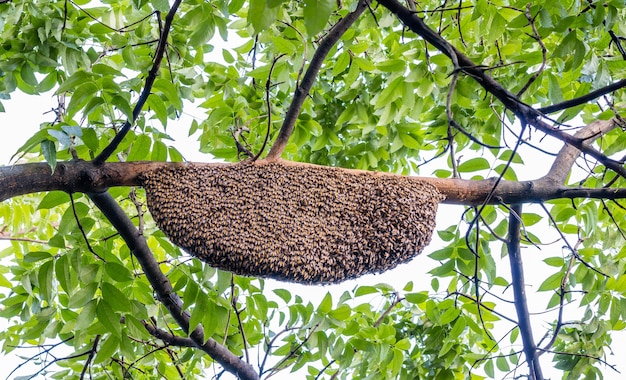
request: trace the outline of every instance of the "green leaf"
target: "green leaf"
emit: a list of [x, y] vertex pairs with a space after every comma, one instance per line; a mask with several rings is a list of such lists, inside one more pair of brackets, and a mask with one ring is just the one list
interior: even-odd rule
[[168, 149], [168, 153], [171, 161], [174, 162], [181, 162], [183, 161], [183, 157], [177, 149], [173, 147], [169, 147]]
[[92, 112], [105, 103], [105, 101], [102, 97], [98, 96], [92, 96], [89, 100], [84, 106], [82, 113], [85, 115], [90, 115]]
[[551, 275], [545, 280], [543, 282], [540, 286], [538, 290], [539, 291], [553, 291], [559, 288], [564, 275], [563, 273], [559, 272], [558, 272]]
[[322, 31], [326, 26], [335, 4], [335, 0], [304, 0], [304, 20], [308, 35], [313, 36]]
[[79, 331], [88, 328], [94, 321], [96, 317], [97, 300], [92, 300], [84, 306], [76, 318], [76, 322], [74, 328]]
[[229, 1], [228, 8], [228, 12], [232, 14], [236, 13], [239, 9], [240, 10], [245, 2], [245, 0], [231, 0], [233, 1]]
[[169, 9], [169, 2], [166, 0], [150, 0], [150, 2], [154, 8], [154, 9], [159, 11], [163, 13], [167, 13]]
[[421, 293], [408, 293], [404, 296], [408, 303], [409, 302], [415, 304], [419, 304], [427, 300], [428, 298], [428, 294], [424, 292], [419, 292]]
[[39, 83], [35, 88], [36, 91], [41, 93], [42, 92], [46, 92], [51, 90], [57, 83], [57, 73], [53, 71], [53, 72], [50, 73], [41, 81]]
[[46, 161], [50, 167], [53, 174], [56, 167], [57, 162], [56, 157], [56, 147], [55, 143], [51, 140], [46, 139], [41, 142], [41, 151]]
[[38, 271], [38, 277], [39, 292], [44, 300], [50, 303], [53, 297], [53, 288], [54, 262], [53, 260], [48, 260], [41, 265]]
[[82, 285], [80, 289], [74, 294], [70, 298], [68, 306], [71, 308], [78, 308], [83, 306], [94, 299], [95, 293], [98, 287], [98, 283], [93, 282], [86, 285]]
[[346, 68], [348, 68], [349, 65], [351, 60], [350, 55], [349, 53], [345, 52], [344, 52], [339, 55], [335, 64], [332, 69], [332, 75], [335, 77], [344, 72]]
[[150, 153], [151, 143], [152, 145], [152, 139], [148, 135], [144, 134], [139, 134], [136, 138], [133, 143], [130, 151], [127, 158], [128, 161], [140, 161], [146, 159]]
[[347, 305], [346, 304], [342, 304], [337, 308], [331, 311], [330, 310], [329, 316], [337, 320], [343, 321], [348, 319], [352, 313], [352, 309]]
[[269, 27], [275, 20], [278, 13], [279, 7], [272, 7], [268, 5], [266, 0], [250, 0], [250, 4], [248, 14], [248, 23], [252, 25], [254, 29], [254, 33], [257, 34], [263, 31]]
[[524, 226], [528, 227], [533, 225], [541, 221], [543, 218], [542, 216], [537, 214], [531, 213], [525, 213], [522, 215], [522, 219]]
[[112, 106], [113, 105], [126, 116], [127, 120], [132, 121], [133, 119], [133, 111], [130, 104], [127, 99], [122, 96], [117, 96], [112, 97], [111, 102]]
[[434, 276], [441, 277], [453, 274], [454, 272], [453, 273], [455, 266], [455, 261], [453, 260], [448, 260], [442, 265], [428, 272]]
[[151, 161], [154, 161], [163, 162], [167, 160], [167, 146], [161, 141], [154, 141], [153, 144], [152, 150]]
[[190, 332], [197, 327], [196, 326], [200, 325], [203, 319], [207, 314], [209, 310], [208, 296], [201, 291], [200, 291], [195, 299], [195, 305], [192, 311], [189, 324], [190, 328], [189, 330]]
[[100, 346], [96, 355], [93, 362], [95, 364], [99, 364], [111, 359], [118, 350], [120, 340], [117, 336], [113, 335], [109, 335]]
[[358, 297], [374, 293], [378, 293], [378, 289], [376, 287], [372, 286], [362, 285], [357, 288], [355, 292], [355, 297]]
[[30, 262], [30, 263], [48, 259], [52, 258], [52, 255], [48, 252], [40, 251], [36, 251], [34, 252], [30, 252], [25, 255], [23, 259], [24, 262]]
[[318, 312], [322, 314], [326, 314], [329, 313], [332, 308], [332, 297], [330, 292], [327, 292], [322, 301], [318, 307]]
[[93, 75], [81, 70], [76, 72], [66, 79], [58, 88], [55, 93], [57, 95], [70, 91], [74, 91], [78, 87], [83, 84], [92, 81], [92, 76]]
[[153, 92], [160, 92], [166, 97], [170, 104], [174, 106], [177, 110], [181, 110], [183, 107], [182, 100], [178, 90], [175, 84], [170, 81], [166, 80], [162, 78], [158, 78], [155, 82], [153, 88]]
[[398, 135], [404, 146], [408, 148], [413, 149], [419, 150], [421, 148], [421, 144], [411, 136], [407, 134], [402, 133]]
[[549, 257], [543, 260], [547, 265], [548, 265], [556, 267], [563, 267], [564, 263], [564, 259], [561, 257]]
[[376, 108], [382, 108], [388, 104], [400, 98], [400, 94], [402, 94], [402, 87], [404, 84], [404, 77], [397, 77], [385, 88], [377, 95], [375, 105]]
[[201, 18], [201, 22], [194, 26], [194, 31], [191, 35], [189, 39], [189, 44], [192, 46], [199, 46], [203, 45], [209, 41], [213, 36], [215, 32], [215, 25], [210, 14], [208, 15], [204, 14]]
[[98, 137], [94, 129], [90, 128], [85, 128], [83, 131], [82, 137], [81, 138], [87, 147], [93, 152], [98, 152], [99, 150], [99, 142]]
[[493, 41], [501, 37], [505, 29], [506, 25], [506, 21], [499, 12], [492, 12], [492, 17], [491, 22], [487, 30], [488, 41]]
[[117, 287], [112, 284], [107, 282], [103, 282], [101, 286], [102, 297], [113, 310], [123, 312], [131, 312], [131, 305], [129, 301], [127, 296], [122, 293]]
[[50, 137], [47, 129], [43, 129], [38, 131], [25, 142], [13, 155], [10, 160], [12, 161], [20, 152], [24, 154], [29, 152], [35, 147], [39, 145]]
[[1, 272], [0, 275], [0, 287], [9, 288], [9, 289], [13, 287], [13, 284], [8, 280], [6, 278]]
[[490, 163], [484, 158], [480, 157], [476, 157], [463, 162], [457, 168], [459, 172], [471, 172], [488, 169], [490, 168]]
[[391, 60], [386, 60], [379, 63], [376, 66], [377, 69], [383, 72], [404, 72], [407, 63], [405, 60], [397, 59], [389, 59]]
[[68, 116], [72, 117], [74, 115], [87, 105], [90, 100], [96, 95], [99, 90], [95, 83], [91, 82], [87, 82], [80, 85], [73, 93], [70, 100], [69, 104], [67, 108], [67, 112]]
[[563, 94], [560, 85], [556, 76], [552, 75], [548, 75], [549, 80], [548, 89], [548, 95], [550, 100], [552, 104], [562, 103], [564, 100]]
[[69, 195], [65, 192], [61, 191], [51, 191], [44, 196], [37, 207], [38, 210], [50, 209], [59, 205], [67, 203], [70, 201]]
[[96, 310], [96, 314], [100, 322], [106, 329], [108, 331], [118, 336], [121, 336], [121, 326], [120, 317], [116, 314], [111, 306], [103, 299], [98, 301]]
[[487, 359], [483, 368], [485, 372], [489, 378], [494, 378], [495, 376], [495, 372], [493, 363], [493, 359]]
[[56, 278], [59, 284], [64, 291], [69, 294], [73, 290], [72, 275], [68, 255], [64, 255], [58, 258], [55, 266], [55, 270]]
[[273, 292], [281, 298], [285, 303], [289, 303], [291, 299], [291, 294], [288, 290], [284, 289], [274, 289]]
[[448, 339], [458, 339], [465, 330], [467, 324], [465, 320], [465, 318], [461, 317], [457, 319], [449, 333]]
[[163, 126], [167, 126], [167, 117], [168, 119], [167, 108], [163, 100], [158, 95], [154, 94], [150, 94], [147, 99], [146, 104], [149, 108], [155, 115]]

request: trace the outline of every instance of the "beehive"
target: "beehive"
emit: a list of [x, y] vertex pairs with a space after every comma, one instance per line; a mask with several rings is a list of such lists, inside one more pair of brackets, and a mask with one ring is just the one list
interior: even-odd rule
[[177, 245], [212, 266], [242, 275], [256, 276], [308, 284], [336, 283], [368, 273], [379, 273], [411, 260], [429, 243], [435, 223], [436, 208], [443, 197], [432, 185], [408, 177], [385, 175], [380, 173], [351, 171], [343, 169], [290, 163], [257, 161], [230, 165], [212, 166], [190, 165], [178, 167], [168, 167], [144, 173], [140, 179], [146, 191], [149, 210], [160, 229]]

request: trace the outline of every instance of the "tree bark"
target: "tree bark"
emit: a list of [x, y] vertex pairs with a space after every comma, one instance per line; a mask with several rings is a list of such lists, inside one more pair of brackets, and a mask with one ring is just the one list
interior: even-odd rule
[[[139, 175], [144, 172], [166, 166], [205, 165], [215, 166], [232, 165], [237, 164], [209, 163], [130, 162], [125, 163], [119, 162], [98, 164], [82, 161], [59, 162], [53, 174], [47, 163], [30, 163], [4, 167], [0, 167], [0, 202], [14, 197], [37, 192], [58, 190], [70, 193], [94, 193], [101, 192], [110, 187], [123, 186], [140, 186]], [[426, 182], [435, 186], [447, 198], [441, 203], [467, 205], [480, 205], [491, 195], [490, 204], [532, 203], [561, 198], [592, 198], [615, 199], [626, 198], [626, 189], [610, 188], [597, 188], [567, 187], [547, 176], [536, 180], [522, 181], [514, 181], [500, 180], [495, 189], [496, 177], [483, 180], [470, 180], [424, 177], [414, 176], [415, 181]], [[371, 171], [372, 175], [395, 176], [396, 174]]]

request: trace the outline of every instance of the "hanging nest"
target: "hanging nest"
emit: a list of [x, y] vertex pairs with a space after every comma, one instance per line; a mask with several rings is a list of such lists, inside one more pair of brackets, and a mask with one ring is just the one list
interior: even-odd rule
[[434, 186], [409, 177], [292, 163], [258, 161], [228, 165], [191, 165], [164, 168], [144, 173], [140, 179], [146, 191], [149, 209], [158, 226], [177, 245], [212, 266], [242, 275], [256, 276], [308, 284], [336, 283], [370, 273], [379, 273], [411, 260], [430, 242], [438, 203], [444, 198]]

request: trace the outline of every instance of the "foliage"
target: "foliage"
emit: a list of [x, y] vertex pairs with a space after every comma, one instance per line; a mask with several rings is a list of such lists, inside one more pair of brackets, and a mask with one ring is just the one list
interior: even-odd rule
[[[511, 275], [500, 259], [506, 252], [508, 205], [471, 205], [456, 225], [438, 227], [439, 244], [428, 255], [435, 262], [430, 289], [409, 282], [400, 290], [385, 284], [363, 285], [330, 294], [314, 303], [286, 284], [272, 284], [215, 270], [181, 252], [157, 229], [146, 211], [141, 188], [109, 189], [143, 233], [157, 262], [190, 312], [190, 326], [201, 324], [205, 333], [256, 367], [263, 378], [281, 371], [300, 371], [301, 377], [481, 379], [523, 374], [522, 338], [515, 313], [501, 308], [513, 299]], [[555, 146], [500, 103], [494, 94], [460, 69], [441, 51], [406, 29], [382, 3], [373, 3], [331, 49], [302, 108], [282, 157], [295, 161], [414, 175], [428, 168], [436, 177], [478, 180], [497, 175], [516, 181], [527, 161], [540, 149], [554, 151]], [[101, 212], [83, 195], [53, 192], [16, 197], [0, 204], [1, 235], [12, 239], [1, 253], [0, 284], [4, 289], [0, 314], [10, 325], [0, 335], [5, 353], [25, 345], [58, 350], [63, 344], [71, 352], [41, 371], [51, 378], [82, 378], [87, 370], [94, 378], [196, 378], [208, 373], [218, 377], [222, 368], [198, 348], [172, 344], [150, 333], [150, 326], [185, 338], [171, 315], [153, 295], [153, 289], [130, 250]], [[207, 115], [188, 126], [190, 135], [198, 136], [198, 149], [226, 162], [239, 161], [242, 153], [234, 138], [255, 154], [261, 149], [269, 122], [273, 139], [321, 39], [341, 19], [358, 6], [356, 1], [182, 1], [171, 27], [164, 59], [143, 110], [109, 161], [181, 161], [184, 157], [171, 145], [168, 130], [185, 109], [195, 105]], [[55, 116], [17, 150], [15, 158], [47, 162], [53, 170], [60, 160], [92, 160], [133, 115], [133, 107], [153, 65], [153, 57], [170, 4], [164, 0], [70, 1], [43, 0], [34, 2], [0, 2], [0, 109], [11, 107], [10, 94], [19, 91], [29, 94], [52, 92], [59, 98]], [[413, 3], [420, 18], [529, 106], [546, 107], [599, 90], [626, 76], [626, 3], [622, 0], [592, 2], [569, 0], [544, 5], [512, 0], [491, 2], [480, 0], [455, 3], [424, 0]], [[564, 378], [601, 378], [616, 365], [608, 357], [614, 332], [626, 328], [625, 209], [617, 199], [554, 199], [521, 215], [524, 246], [545, 263], [550, 275], [531, 290], [549, 295], [540, 310], [565, 310], [550, 315], [541, 347]], [[626, 96], [623, 89], [552, 115], [557, 121], [574, 127], [623, 114]], [[569, 185], [624, 188], [624, 179], [600, 161], [586, 159], [570, 174]], [[594, 148], [618, 160], [625, 154], [623, 129], [615, 128], [593, 144]]]

